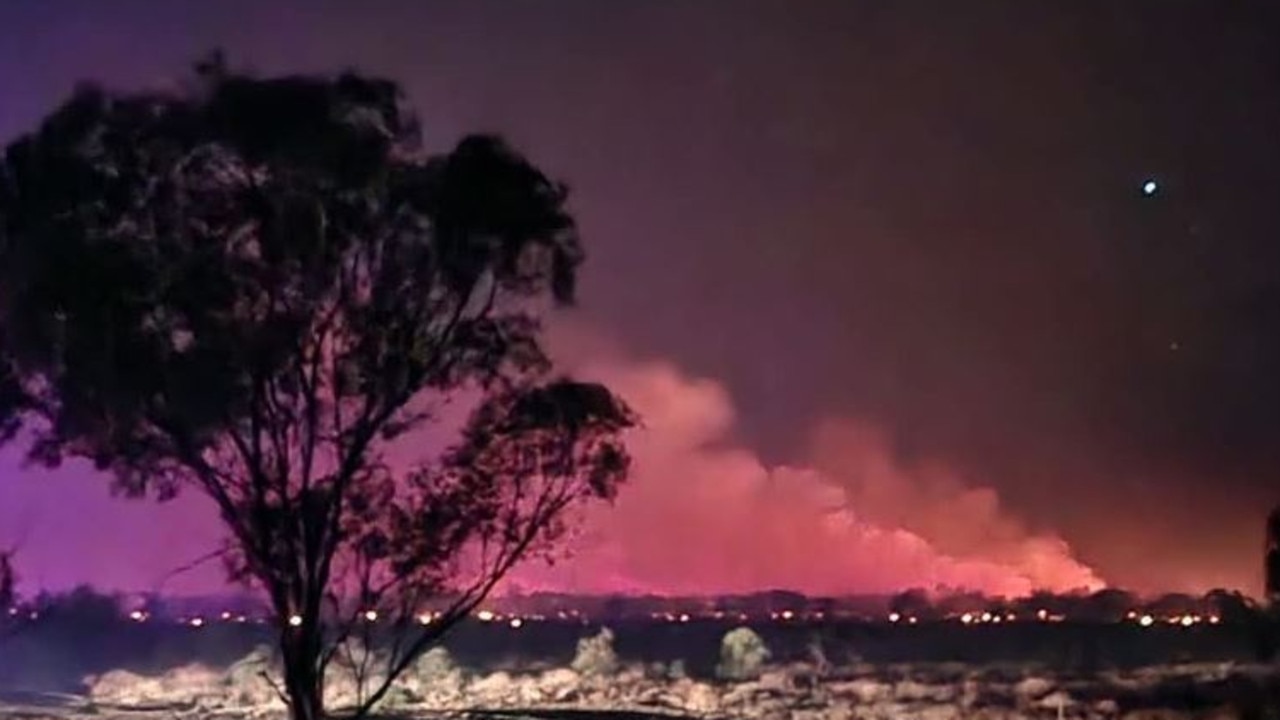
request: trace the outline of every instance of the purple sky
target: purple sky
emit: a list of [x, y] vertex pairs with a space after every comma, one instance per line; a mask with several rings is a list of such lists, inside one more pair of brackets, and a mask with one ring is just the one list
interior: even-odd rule
[[[1280, 26], [1269, 2], [923, 2], [615, 2], [540, 3], [286, 2], [45, 2], [0, 4], [0, 140], [28, 130], [83, 77], [125, 89], [172, 82], [203, 51], [222, 45], [233, 63], [268, 73], [356, 68], [401, 80], [421, 113], [430, 143], [443, 148], [467, 130], [497, 130], [570, 185], [591, 255], [575, 324], [621, 348], [606, 374], [684, 397], [701, 381], [722, 394], [706, 405], [714, 443], [736, 447], [770, 478], [780, 466], [815, 469], [857, 516], [889, 534], [905, 531], [933, 553], [891, 582], [952, 578], [951, 560], [1020, 568], [1040, 538], [1066, 543], [1054, 562], [1068, 557], [1107, 581], [1148, 590], [1258, 585], [1262, 517], [1275, 502], [1280, 412], [1280, 60], [1270, 42]], [[105, 482], [73, 467], [52, 475], [21, 471], [9, 450], [0, 457], [0, 541], [23, 538], [30, 580], [60, 587], [80, 580], [146, 590], [167, 570], [211, 548], [217, 528], [192, 497], [164, 510], [109, 500]], [[796, 539], [791, 558], [824, 541], [849, 557], [833, 587], [854, 589], [890, 582], [863, 562], [883, 546], [837, 533]], [[617, 537], [637, 584], [680, 585]], [[647, 480], [628, 514], [674, 522]], [[742, 582], [791, 582], [783, 562]], [[946, 508], [959, 496], [974, 504], [952, 516], [920, 514], [918, 507]], [[802, 503], [778, 527], [811, 524]], [[868, 489], [883, 465], [893, 492]], [[1153, 198], [1139, 190], [1149, 176], [1161, 184]], [[746, 550], [725, 533], [726, 558]], [[671, 368], [670, 382], [636, 369]], [[216, 585], [213, 571], [182, 582]], [[702, 483], [716, 493], [719, 470]]]

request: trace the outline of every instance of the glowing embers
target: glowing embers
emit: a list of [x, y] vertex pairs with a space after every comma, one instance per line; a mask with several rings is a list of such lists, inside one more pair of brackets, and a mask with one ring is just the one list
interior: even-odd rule
[[[961, 623], [966, 625], [983, 624], [997, 625], [1016, 622], [1019, 616], [1014, 613], [1007, 611], [988, 611], [978, 612], [974, 611], [961, 614], [958, 618]], [[1066, 620], [1064, 616], [1051, 614], [1045, 610], [1040, 610], [1035, 613], [1035, 619], [1041, 622], [1059, 622]]]
[[1221, 624], [1221, 618], [1217, 615], [1204, 616], [1197, 614], [1175, 614], [1163, 617], [1157, 617], [1152, 614], [1131, 612], [1125, 617], [1144, 628], [1150, 628], [1162, 623], [1168, 626], [1188, 628], [1205, 623], [1213, 625]]

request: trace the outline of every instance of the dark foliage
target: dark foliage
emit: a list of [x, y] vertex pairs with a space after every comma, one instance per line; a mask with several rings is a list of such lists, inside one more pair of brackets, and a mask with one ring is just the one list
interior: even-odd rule
[[898, 593], [891, 598], [889, 607], [890, 611], [904, 617], [916, 617], [922, 619], [932, 619], [932, 604], [928, 595], [923, 589], [916, 588]]
[[[629, 464], [618, 434], [633, 423], [630, 411], [604, 387], [547, 378], [551, 366], [539, 343], [539, 307], [570, 302], [583, 253], [565, 202], [566, 191], [494, 136], [469, 136], [444, 156], [425, 156], [419, 148], [419, 128], [394, 82], [355, 75], [261, 79], [230, 73], [218, 59], [200, 66], [195, 90], [185, 93], [116, 94], [88, 85], [4, 153], [0, 177], [0, 438], [30, 438], [29, 459], [52, 466], [72, 457], [90, 460], [130, 496], [169, 497], [186, 485], [212, 497], [229, 529], [228, 562], [233, 573], [264, 588], [281, 619], [299, 616], [301, 623], [282, 629], [285, 692], [298, 718], [318, 715], [323, 672], [359, 627], [359, 611], [372, 607], [402, 617], [433, 597], [453, 600], [440, 623], [414, 631], [385, 658], [389, 680], [483, 597], [515, 562], [547, 546], [564, 531], [563, 512], [580, 500], [611, 497]], [[454, 449], [417, 467], [393, 467], [385, 452], [396, 441], [413, 446], [416, 430], [437, 426], [439, 408], [457, 397], [478, 404]], [[379, 680], [360, 714], [386, 690]]]
[[0, 552], [0, 613], [7, 613], [15, 601], [16, 575], [13, 568], [10, 553], [6, 552]]

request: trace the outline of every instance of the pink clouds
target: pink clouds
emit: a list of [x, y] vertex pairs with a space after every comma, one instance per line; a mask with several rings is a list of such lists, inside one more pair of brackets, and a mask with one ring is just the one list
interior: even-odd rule
[[[720, 382], [692, 377], [670, 362], [631, 360], [590, 333], [557, 328], [551, 343], [565, 369], [583, 378], [606, 381], [642, 414], [644, 427], [631, 435], [636, 472], [614, 505], [587, 510], [569, 561], [550, 567], [534, 560], [519, 570], [511, 586], [571, 591], [697, 594], [783, 588], [818, 594], [886, 592], [908, 587], [948, 585], [1016, 596], [1038, 588], [1065, 590], [1102, 583], [1059, 536], [1030, 533], [989, 488], [969, 484], [940, 461], [905, 463], [896, 456], [889, 438], [872, 426], [843, 419], [818, 423], [802, 464], [768, 467], [752, 450], [730, 441], [737, 415], [731, 397]], [[0, 455], [0, 543], [14, 542], [29, 527], [32, 531], [20, 558], [29, 584], [57, 588], [88, 581], [108, 588], [197, 592], [226, 587], [217, 563], [165, 580], [166, 573], [214, 547], [222, 529], [201, 496], [190, 491], [168, 506], [108, 499], [106, 480], [77, 465], [49, 475], [35, 471], [20, 474], [11, 448]], [[442, 444], [419, 437], [411, 450], [393, 454], [399, 461]]]
[[847, 421], [825, 422], [815, 430], [811, 455], [805, 467], [768, 467], [751, 451], [728, 442], [735, 418], [734, 406], [724, 387], [714, 381], [690, 377], [668, 362], [631, 362], [580, 332], [557, 333], [561, 362], [581, 377], [606, 381], [640, 412], [645, 426], [630, 438], [636, 472], [613, 507], [590, 510], [572, 561], [550, 568], [535, 564], [521, 570], [517, 584], [576, 591], [648, 591], [678, 595], [784, 588], [816, 594], [890, 591], [906, 587], [947, 585], [1017, 596], [1041, 588], [1059, 590], [1101, 586], [1101, 579], [1073, 557], [1070, 547], [1058, 536], [1029, 534], [989, 488], [970, 486], [940, 463], [905, 464], [896, 459], [886, 438], [873, 428]]

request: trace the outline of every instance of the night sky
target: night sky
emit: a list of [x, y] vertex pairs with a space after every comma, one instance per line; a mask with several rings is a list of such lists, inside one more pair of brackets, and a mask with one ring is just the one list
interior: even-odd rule
[[[1280, 496], [1280, 6], [1266, 0], [798, 2], [362, 2], [11, 2], [0, 5], [0, 141], [28, 130], [86, 76], [125, 89], [176, 83], [191, 59], [222, 45], [233, 64], [267, 73], [356, 69], [400, 79], [421, 115], [430, 145], [444, 149], [466, 131], [497, 130], [571, 187], [589, 252], [579, 308], [555, 325], [554, 346], [567, 365], [612, 381], [647, 417], [636, 442], [638, 473], [613, 514], [589, 517], [576, 566], [524, 574], [522, 584], [572, 589], [727, 590], [786, 586], [816, 592], [877, 591], [914, 585], [971, 584], [997, 593], [1109, 583], [1145, 591], [1259, 588], [1264, 515]], [[106, 482], [75, 466], [51, 474], [22, 470], [12, 449], [0, 457], [0, 543], [25, 541], [20, 560], [31, 583], [150, 589], [167, 570], [214, 547], [217, 525], [194, 496], [163, 509], [108, 499]], [[218, 587], [217, 568], [205, 568], [165, 586], [188, 591]]]

